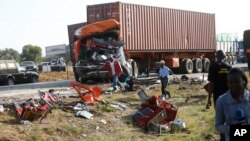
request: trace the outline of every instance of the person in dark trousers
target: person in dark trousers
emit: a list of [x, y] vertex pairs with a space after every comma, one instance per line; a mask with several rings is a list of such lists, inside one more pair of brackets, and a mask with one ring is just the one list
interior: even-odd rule
[[[216, 53], [216, 57], [217, 61], [216, 63], [210, 66], [208, 76], [208, 80], [210, 84], [210, 93], [209, 93], [207, 106], [211, 105], [211, 97], [213, 94], [213, 99], [214, 105], [214, 107], [217, 99], [217, 98], [223, 94], [228, 91], [227, 78], [227, 76], [229, 72], [232, 68], [232, 66], [225, 62], [224, 61], [225, 57], [226, 57], [225, 53], [221, 50], [218, 50]], [[221, 141], [225, 141], [225, 137], [223, 133], [220, 134], [221, 140]]]
[[218, 98], [216, 102], [216, 106], [215, 111], [216, 111], [215, 122], [215, 126], [217, 130], [221, 133], [225, 134], [225, 141], [229, 141], [230, 140], [230, 136], [229, 132], [230, 125], [249, 125], [250, 123], [250, 93], [248, 89], [247, 91], [247, 86], [248, 82], [247, 77], [245, 73], [242, 69], [238, 68], [234, 68], [229, 72], [228, 76], [228, 80], [227, 82], [229, 89], [229, 90]]
[[161, 88], [162, 96], [165, 97], [168, 95], [169, 99], [170, 98], [170, 94], [167, 90], [166, 92], [166, 88], [168, 84], [168, 78], [171, 70], [165, 65], [165, 61], [163, 60], [160, 61], [161, 66], [159, 71], [159, 75], [161, 82], [161, 86], [162, 84]]

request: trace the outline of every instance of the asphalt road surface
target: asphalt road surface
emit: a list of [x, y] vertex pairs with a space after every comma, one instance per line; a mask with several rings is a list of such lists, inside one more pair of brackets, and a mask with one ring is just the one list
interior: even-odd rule
[[[7, 95], [9, 95], [5, 93], [19, 93], [18, 90], [26, 91], [27, 90], [32, 91], [40, 89], [50, 88], [67, 87], [71, 87], [70, 84], [70, 82], [73, 80], [66, 80], [64, 81], [56, 81], [52, 82], [36, 83], [22, 84], [10, 86], [0, 86], [0, 96]], [[205, 81], [207, 77], [207, 73], [194, 73], [190, 74], [185, 74], [189, 77], [204, 77], [204, 79]], [[235, 67], [239, 67], [247, 71], [247, 64], [245, 63], [238, 63], [232, 66]], [[179, 77], [183, 75], [184, 74], [179, 74], [175, 75], [171, 75], [170, 78], [170, 79], [174, 77]]]

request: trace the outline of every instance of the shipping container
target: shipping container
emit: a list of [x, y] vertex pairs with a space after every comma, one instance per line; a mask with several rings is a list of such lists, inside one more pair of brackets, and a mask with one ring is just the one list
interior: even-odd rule
[[[87, 25], [87, 22], [81, 22], [83, 23], [79, 23], [66, 26], [68, 27], [68, 36], [69, 40], [70, 54], [70, 58], [73, 66], [75, 65], [76, 61], [75, 60], [74, 54], [75, 50], [73, 47], [72, 49], [73, 43], [74, 42], [76, 37], [75, 36], [75, 31], [80, 28], [84, 26], [85, 25]], [[73, 68], [74, 73], [75, 71], [76, 73], [76, 70], [74, 66]], [[66, 58], [68, 58], [67, 56]]]
[[159, 51], [157, 52], [166, 51], [171, 52], [181, 50], [191, 51], [196, 50], [215, 50], [215, 15], [213, 14], [203, 13], [188, 11], [163, 8], [130, 4], [122, 3], [118, 2], [116, 3], [103, 4], [88, 6], [87, 9], [87, 19], [88, 23], [91, 23], [112, 18], [116, 19], [120, 23], [121, 27], [120, 32], [120, 37], [126, 44], [126, 49], [129, 51]]
[[201, 72], [201, 67], [207, 73], [210, 61], [215, 61], [214, 53], [216, 50], [215, 15], [215, 14], [197, 12], [156, 7], [116, 2], [114, 3], [107, 3], [87, 6], [87, 22], [88, 24], [99, 21], [110, 19], [112, 18], [117, 20], [120, 24], [120, 34], [119, 39], [125, 42], [125, 49], [128, 53], [128, 56], [137, 61], [141, 73], [150, 69], [155, 61], [165, 60], [167, 65], [172, 68], [178, 68], [182, 67], [183, 71], [188, 73], [195, 72]]
[[76, 30], [82, 27], [88, 23], [86, 22], [81, 22], [83, 23], [71, 24], [73, 25], [68, 25], [68, 31], [69, 45], [70, 45], [74, 42], [75, 36], [74, 38], [75, 34], [74, 36]]

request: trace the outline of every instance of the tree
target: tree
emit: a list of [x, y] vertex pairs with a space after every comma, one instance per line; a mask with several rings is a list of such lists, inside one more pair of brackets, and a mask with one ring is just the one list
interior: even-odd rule
[[4, 50], [0, 50], [0, 60], [16, 60], [18, 63], [20, 60], [20, 53], [17, 53], [19, 52], [11, 48], [5, 48]]
[[28, 61], [41, 62], [42, 55], [42, 51], [41, 47], [34, 45], [25, 45], [22, 50], [21, 59], [21, 61], [25, 61], [26, 59]]

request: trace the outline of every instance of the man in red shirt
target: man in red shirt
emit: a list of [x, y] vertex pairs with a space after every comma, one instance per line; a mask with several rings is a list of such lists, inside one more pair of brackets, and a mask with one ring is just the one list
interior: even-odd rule
[[108, 70], [109, 77], [112, 78], [113, 85], [111, 86], [113, 86], [113, 90], [115, 91], [117, 90], [117, 86], [118, 86], [122, 87], [118, 79], [119, 76], [123, 73], [122, 68], [119, 61], [111, 56], [108, 60], [110, 61], [106, 62], [103, 66], [104, 69]]

